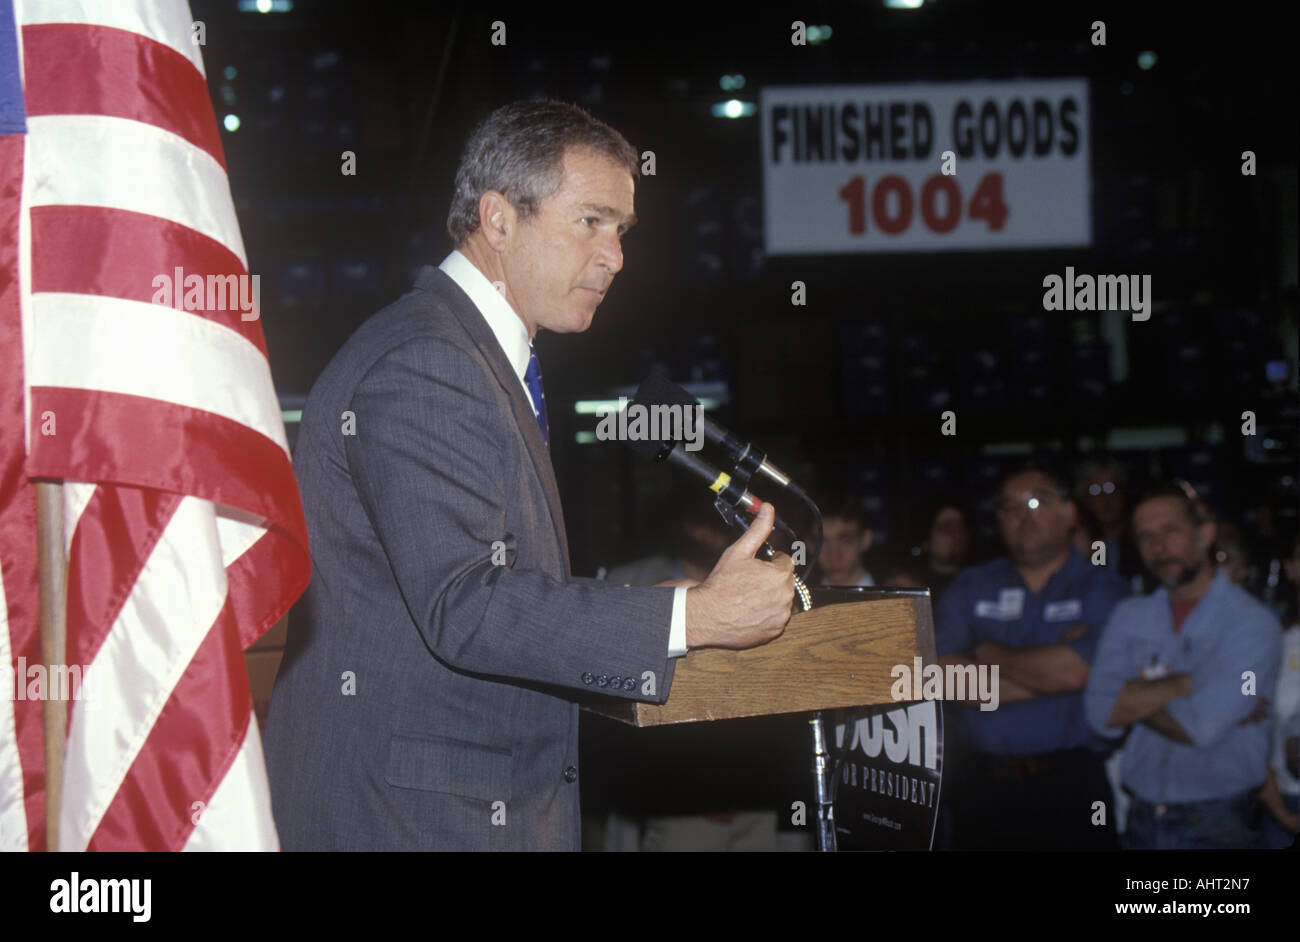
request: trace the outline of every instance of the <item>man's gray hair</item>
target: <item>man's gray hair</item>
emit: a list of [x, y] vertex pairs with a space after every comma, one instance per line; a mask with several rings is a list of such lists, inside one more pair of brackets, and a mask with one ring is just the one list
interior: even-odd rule
[[637, 152], [620, 133], [577, 106], [554, 100], [526, 100], [497, 108], [473, 130], [461, 156], [446, 226], [453, 247], [459, 250], [479, 227], [478, 200], [487, 189], [502, 192], [524, 220], [536, 213], [542, 200], [556, 192], [563, 182], [563, 157], [572, 148], [591, 148], [627, 170], [635, 181], [639, 166]]

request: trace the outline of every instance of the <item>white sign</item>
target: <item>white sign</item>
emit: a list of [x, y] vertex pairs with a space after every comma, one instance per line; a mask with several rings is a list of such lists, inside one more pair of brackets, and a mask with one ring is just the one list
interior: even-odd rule
[[766, 242], [768, 254], [802, 254], [1083, 247], [1091, 244], [1089, 103], [1086, 79], [932, 84], [772, 87], [761, 92], [761, 134]]

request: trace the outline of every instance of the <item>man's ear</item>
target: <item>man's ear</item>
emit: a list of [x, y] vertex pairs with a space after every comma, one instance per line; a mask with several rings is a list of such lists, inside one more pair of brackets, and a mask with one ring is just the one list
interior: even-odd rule
[[874, 534], [872, 529], [868, 527], [864, 529], [859, 539], [859, 553], [864, 553], [868, 551], [872, 545]]
[[478, 207], [480, 230], [491, 248], [499, 252], [504, 251], [508, 243], [508, 237], [517, 220], [515, 209], [501, 192], [494, 190], [487, 190], [481, 195]]

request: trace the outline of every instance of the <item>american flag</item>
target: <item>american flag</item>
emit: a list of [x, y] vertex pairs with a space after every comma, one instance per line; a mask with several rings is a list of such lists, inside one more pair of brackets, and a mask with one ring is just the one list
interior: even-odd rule
[[306, 529], [259, 320], [228, 300], [217, 308], [159, 290], [159, 277], [249, 274], [189, 5], [181, 0], [0, 0], [0, 455], [0, 665], [13, 668], [8, 693], [0, 689], [0, 850], [45, 849], [42, 702], [19, 697], [18, 666], [40, 664], [33, 477], [62, 479], [67, 575], [67, 663], [80, 666], [87, 699], [69, 703], [60, 828], [61, 850], [278, 849], [261, 749], [242, 652], [286, 612], [309, 579]]

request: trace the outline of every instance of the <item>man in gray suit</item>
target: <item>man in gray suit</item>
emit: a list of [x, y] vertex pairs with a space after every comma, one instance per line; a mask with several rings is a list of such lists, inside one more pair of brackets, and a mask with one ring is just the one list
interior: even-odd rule
[[632, 223], [637, 154], [617, 132], [569, 104], [532, 101], [501, 107], [474, 130], [462, 157], [447, 227], [455, 250], [437, 267], [421, 268], [413, 289], [363, 324], [322, 372], [305, 405], [295, 459], [311, 540], [314, 576], [291, 628], [266, 723], [265, 749], [276, 823], [284, 849], [358, 850], [577, 849], [579, 845], [577, 703], [579, 692], [661, 702], [670, 690], [673, 658], [696, 646], [747, 648], [778, 637], [791, 614], [794, 563], [784, 555], [766, 563], [752, 557], [772, 527], [770, 508], [728, 549], [703, 584], [630, 588], [571, 576], [560, 500], [550, 459], [540, 369], [530, 344], [538, 330], [585, 331], [623, 261], [620, 238]]

